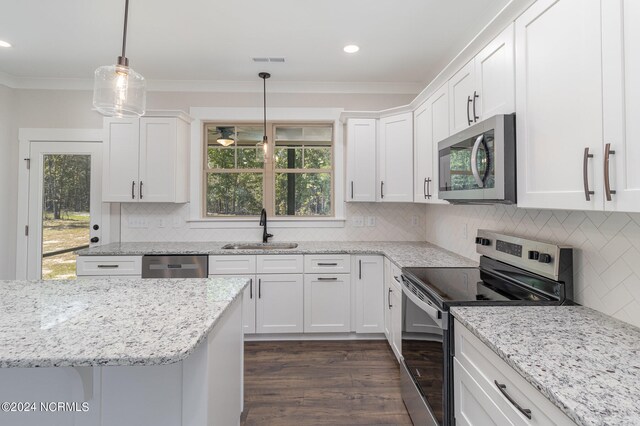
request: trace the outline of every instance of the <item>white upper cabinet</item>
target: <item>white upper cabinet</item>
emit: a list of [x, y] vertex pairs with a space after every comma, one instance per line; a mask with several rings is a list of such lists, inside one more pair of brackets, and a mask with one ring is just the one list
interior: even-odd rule
[[104, 118], [105, 139], [103, 145], [103, 201], [112, 202], [130, 202], [135, 201], [137, 193], [139, 154], [139, 141], [140, 119], [126, 119]]
[[454, 75], [449, 81], [450, 129], [450, 133], [453, 134], [465, 129], [474, 123], [480, 117], [474, 117], [472, 108], [477, 95], [477, 91], [475, 87], [475, 70], [474, 61], [472, 60]]
[[474, 105], [476, 116], [482, 119], [488, 118], [498, 114], [509, 114], [515, 112], [515, 74], [514, 25], [511, 24], [476, 56], [475, 60], [476, 102], [472, 106], [472, 112]]
[[376, 201], [376, 155], [377, 119], [349, 119], [347, 123], [347, 153], [346, 176], [347, 176], [346, 201], [363, 202], [372, 202]]
[[414, 188], [414, 203], [443, 203], [444, 201], [438, 199], [438, 142], [449, 136], [449, 115], [448, 86], [445, 84], [426, 101], [414, 111], [414, 169], [415, 173]]
[[603, 208], [603, 150], [601, 26], [600, 1], [566, 0], [539, 0], [516, 20], [516, 90], [518, 197], [518, 207], [594, 210]]
[[[640, 2], [636, 0], [610, 0], [602, 3], [603, 43], [603, 69], [604, 140], [599, 157], [600, 161], [594, 162], [595, 167], [606, 167], [607, 144], [609, 149], [608, 171], [605, 169], [604, 210], [640, 212], [640, 27], [638, 23], [640, 19]], [[607, 197], [607, 177], [610, 191]]]
[[104, 144], [104, 163], [103, 202], [162, 202], [183, 203], [188, 201], [188, 185], [189, 139], [190, 135], [189, 124], [185, 117], [175, 116], [150, 117], [146, 116], [138, 119], [129, 119], [107, 118], [103, 121], [106, 134]]
[[508, 114], [514, 112], [514, 30], [512, 24], [490, 43], [472, 60], [454, 75], [449, 81], [450, 134], [456, 133], [483, 119], [498, 114]]
[[377, 200], [385, 202], [412, 202], [414, 197], [413, 190], [413, 116], [412, 112], [408, 112], [380, 119], [378, 154], [379, 187], [377, 189]]

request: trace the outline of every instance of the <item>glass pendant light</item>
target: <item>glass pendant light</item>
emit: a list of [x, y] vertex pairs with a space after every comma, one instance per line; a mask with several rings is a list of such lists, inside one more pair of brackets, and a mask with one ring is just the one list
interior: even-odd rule
[[263, 102], [264, 124], [264, 130], [263, 137], [262, 141], [257, 143], [255, 147], [259, 150], [262, 149], [262, 157], [265, 162], [268, 158], [268, 142], [267, 131], [266, 108], [266, 80], [272, 76], [266, 72], [259, 72], [259, 77], [263, 79]]
[[129, 0], [125, 0], [125, 11], [122, 50], [122, 55], [118, 57], [115, 65], [100, 66], [95, 72], [94, 82], [93, 105], [101, 114], [111, 117], [138, 117], [144, 115], [146, 106], [146, 82], [144, 77], [129, 67], [129, 62], [125, 55], [128, 17]]

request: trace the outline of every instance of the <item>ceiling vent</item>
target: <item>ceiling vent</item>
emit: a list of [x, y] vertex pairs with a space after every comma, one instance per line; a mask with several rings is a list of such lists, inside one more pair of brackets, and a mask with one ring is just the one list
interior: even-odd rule
[[282, 57], [255, 57], [251, 59], [254, 61], [252, 62], [261, 63], [284, 63], [286, 58]]

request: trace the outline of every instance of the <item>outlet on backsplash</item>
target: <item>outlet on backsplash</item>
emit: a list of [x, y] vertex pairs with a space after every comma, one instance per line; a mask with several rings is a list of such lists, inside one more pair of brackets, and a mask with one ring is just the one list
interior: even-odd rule
[[461, 231], [462, 237], [462, 239], [467, 240], [468, 236], [468, 227], [466, 223], [464, 223], [462, 227], [462, 233]]
[[411, 216], [411, 225], [415, 227], [416, 226], [418, 225], [418, 217], [414, 215], [415, 216]]
[[366, 219], [366, 226], [368, 227], [372, 227], [376, 226], [376, 217], [374, 216], [367, 216]]

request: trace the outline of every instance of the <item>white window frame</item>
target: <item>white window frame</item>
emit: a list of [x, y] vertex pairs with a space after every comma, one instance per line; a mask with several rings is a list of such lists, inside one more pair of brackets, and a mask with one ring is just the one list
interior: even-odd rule
[[[239, 228], [259, 228], [256, 217], [242, 217], [202, 218], [203, 189], [202, 168], [204, 151], [202, 145], [204, 138], [204, 124], [208, 122], [262, 122], [263, 111], [260, 107], [254, 108], [192, 107], [189, 114], [193, 119], [191, 126], [190, 203], [188, 224], [190, 228], [224, 228], [228, 229]], [[267, 121], [285, 123], [289, 124], [317, 122], [333, 123], [334, 131], [334, 196], [334, 216], [325, 218], [309, 217], [291, 217], [273, 216], [269, 218], [270, 227], [277, 228], [344, 227], [345, 223], [344, 207], [344, 148], [343, 127], [339, 120], [344, 108], [267, 108]]]

